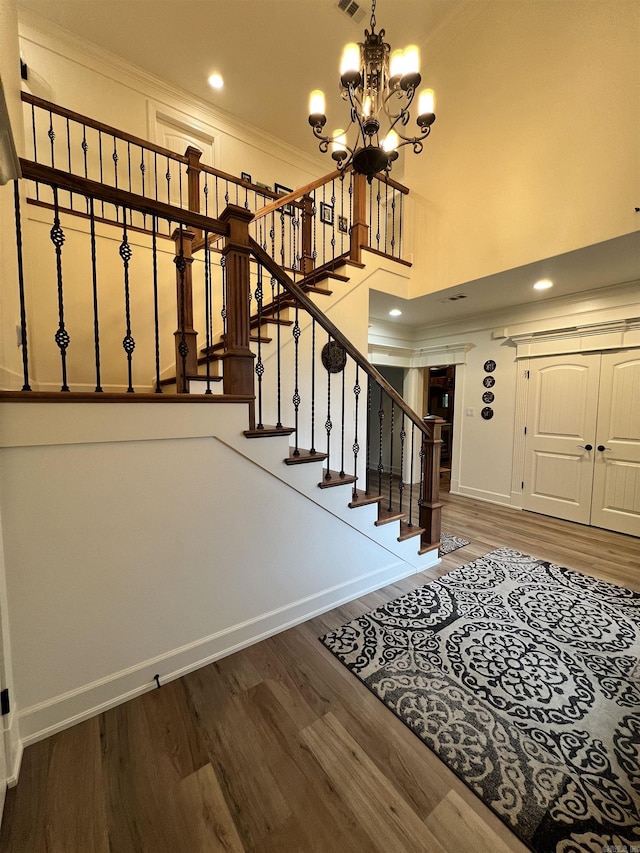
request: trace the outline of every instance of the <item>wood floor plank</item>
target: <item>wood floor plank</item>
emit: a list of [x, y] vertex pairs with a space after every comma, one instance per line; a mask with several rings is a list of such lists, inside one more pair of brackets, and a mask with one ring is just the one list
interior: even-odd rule
[[424, 822], [436, 838], [440, 839], [447, 849], [454, 849], [476, 853], [527, 853], [528, 848], [509, 832], [507, 840], [488, 826], [486, 822], [473, 811], [469, 809], [461, 796], [455, 791], [451, 791], [441, 801]]
[[211, 764], [207, 764], [182, 780], [177, 787], [176, 795], [191, 830], [189, 853], [210, 853], [215, 850], [224, 853], [244, 853], [244, 848], [229, 810], [220, 785]]
[[357, 814], [371, 841], [372, 849], [384, 853], [391, 850], [401, 853], [419, 852], [444, 853], [444, 849], [430, 831], [333, 715], [328, 714], [303, 731], [302, 735], [317, 759], [332, 780], [334, 786], [345, 802]]
[[502, 545], [640, 591], [640, 539], [443, 493], [443, 529], [470, 540], [470, 545], [444, 556], [439, 565], [342, 606], [25, 749], [19, 785], [8, 792], [0, 838], [0, 853], [182, 853], [226, 851], [251, 853], [398, 853], [415, 850], [479, 853], [510, 850], [521, 853], [525, 848], [475, 794], [318, 641], [319, 636]]

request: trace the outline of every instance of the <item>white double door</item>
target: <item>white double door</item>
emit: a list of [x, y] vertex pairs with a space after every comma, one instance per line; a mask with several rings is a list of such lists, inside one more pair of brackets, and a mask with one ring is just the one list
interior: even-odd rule
[[523, 498], [524, 509], [633, 535], [640, 536], [640, 349], [622, 351], [532, 359], [529, 382]]

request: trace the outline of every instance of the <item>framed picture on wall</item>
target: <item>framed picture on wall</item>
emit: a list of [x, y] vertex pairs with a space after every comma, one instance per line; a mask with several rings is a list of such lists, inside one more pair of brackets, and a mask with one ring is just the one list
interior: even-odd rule
[[320, 221], [326, 224], [333, 225], [334, 219], [334, 210], [333, 206], [328, 204], [322, 201], [320, 204]]
[[241, 172], [241, 180], [242, 180], [248, 183], [252, 183], [252, 176], [249, 174], [245, 172]]
[[338, 228], [339, 232], [344, 233], [348, 233], [348, 221], [346, 216], [338, 216]]
[[[280, 183], [274, 183], [274, 190], [279, 196], [287, 195], [292, 192], [292, 189], [279, 184]], [[284, 206], [283, 211], [285, 215], [293, 216], [293, 212], [294, 212], [292, 204], [288, 204]]]

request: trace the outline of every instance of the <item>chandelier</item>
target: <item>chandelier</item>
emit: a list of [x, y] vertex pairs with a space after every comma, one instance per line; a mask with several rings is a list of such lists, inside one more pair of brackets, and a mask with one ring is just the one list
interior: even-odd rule
[[[398, 155], [398, 148], [411, 144], [415, 153], [419, 153], [435, 119], [433, 89], [424, 89], [419, 93], [416, 123], [419, 130], [415, 136], [409, 135], [410, 110], [421, 82], [418, 47], [414, 46], [392, 52], [389, 44], [384, 41], [385, 29], [375, 32], [376, 22], [375, 12], [376, 0], [372, 0], [370, 24], [371, 31], [365, 29], [364, 42], [347, 44], [343, 52], [340, 71], [340, 87], [342, 98], [350, 105], [350, 122], [347, 128], [335, 130], [332, 135], [325, 135], [324, 130], [326, 122], [324, 93], [317, 89], [310, 96], [309, 121], [322, 153], [326, 153], [331, 147], [331, 155], [341, 172], [351, 166], [355, 172], [366, 176], [370, 183], [376, 173], [390, 170]], [[386, 124], [386, 132], [382, 133], [382, 125]]]

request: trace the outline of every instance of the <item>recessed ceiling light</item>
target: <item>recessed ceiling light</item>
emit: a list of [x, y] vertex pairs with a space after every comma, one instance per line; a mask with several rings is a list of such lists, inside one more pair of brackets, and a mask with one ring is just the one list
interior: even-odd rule
[[214, 73], [208, 78], [208, 82], [211, 87], [215, 89], [220, 89], [224, 86], [224, 81], [222, 77], [219, 73]]
[[389, 311], [389, 315], [395, 317], [399, 316], [403, 313], [400, 309], [395, 308]]
[[537, 290], [545, 290], [550, 288], [553, 286], [553, 282], [547, 279], [542, 279], [544, 280], [540, 280], [533, 285], [533, 288]]

